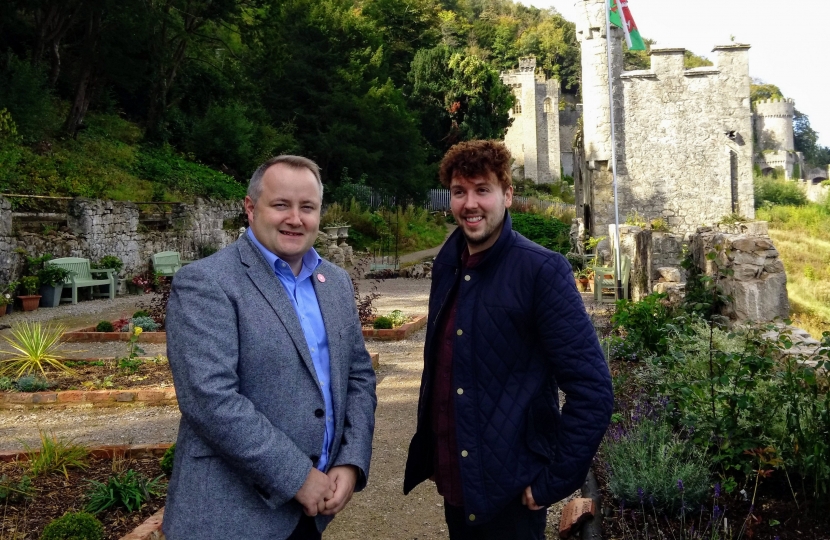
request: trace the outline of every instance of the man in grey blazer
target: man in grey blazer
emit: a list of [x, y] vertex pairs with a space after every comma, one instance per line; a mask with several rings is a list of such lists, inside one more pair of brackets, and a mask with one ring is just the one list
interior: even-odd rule
[[362, 336], [349, 277], [345, 271], [319, 257], [312, 246], [319, 230], [323, 186], [316, 163], [298, 156], [278, 156], [261, 165], [251, 179], [245, 204], [250, 226], [246, 234], [229, 247], [183, 268], [175, 275], [167, 311], [168, 353], [182, 416], [162, 529], [168, 539], [319, 539], [324, 528], [367, 481], [373, 440], [376, 378]]

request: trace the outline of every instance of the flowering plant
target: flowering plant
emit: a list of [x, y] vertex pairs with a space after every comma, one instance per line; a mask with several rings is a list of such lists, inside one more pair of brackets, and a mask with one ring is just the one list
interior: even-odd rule
[[152, 291], [153, 285], [153, 281], [144, 274], [140, 274], [133, 277], [131, 281], [135, 286], [142, 288], [144, 292], [148, 292]]

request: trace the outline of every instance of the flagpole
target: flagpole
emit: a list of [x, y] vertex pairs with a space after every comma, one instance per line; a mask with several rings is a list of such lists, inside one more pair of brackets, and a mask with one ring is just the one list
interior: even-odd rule
[[[608, 75], [609, 101], [611, 129], [611, 164], [613, 183], [614, 211], [615, 215], [615, 228], [614, 241], [615, 261], [616, 295], [618, 300], [624, 297], [622, 288], [621, 271], [620, 236], [617, 171], [616, 142], [613, 88], [612, 51], [611, 43], [612, 35], [612, 29], [610, 17], [610, 8], [611, 0], [605, 0], [606, 28], [607, 55]], [[619, 4], [617, 4], [619, 13], [622, 13]], [[622, 23], [625, 24], [624, 18]]]

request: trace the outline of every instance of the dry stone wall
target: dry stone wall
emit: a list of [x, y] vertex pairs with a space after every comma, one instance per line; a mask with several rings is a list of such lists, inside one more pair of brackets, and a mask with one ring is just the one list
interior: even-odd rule
[[124, 265], [121, 278], [148, 270], [152, 254], [162, 251], [178, 251], [184, 260], [197, 259], [206, 248], [221, 249], [237, 239], [240, 231], [235, 227], [226, 227], [225, 223], [239, 223], [243, 214], [242, 202], [211, 202], [197, 199], [195, 204], [177, 204], [168, 217], [167, 230], [162, 231], [146, 230], [141, 226], [138, 206], [131, 202], [95, 200], [80, 198], [71, 201], [67, 213], [68, 231], [39, 234], [28, 232], [15, 233], [11, 207], [7, 199], [0, 199], [0, 283], [18, 277], [22, 267], [22, 257], [14, 252], [18, 247], [32, 255], [50, 253], [57, 257], [82, 257], [95, 261], [107, 255], [114, 255], [122, 259]]

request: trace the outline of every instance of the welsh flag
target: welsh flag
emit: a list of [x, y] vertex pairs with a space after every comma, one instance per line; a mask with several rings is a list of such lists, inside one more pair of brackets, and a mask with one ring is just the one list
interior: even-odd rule
[[628, 6], [628, 0], [609, 0], [610, 4], [610, 20], [612, 24], [624, 30], [626, 41], [630, 50], [646, 50], [646, 46], [641, 36]]

